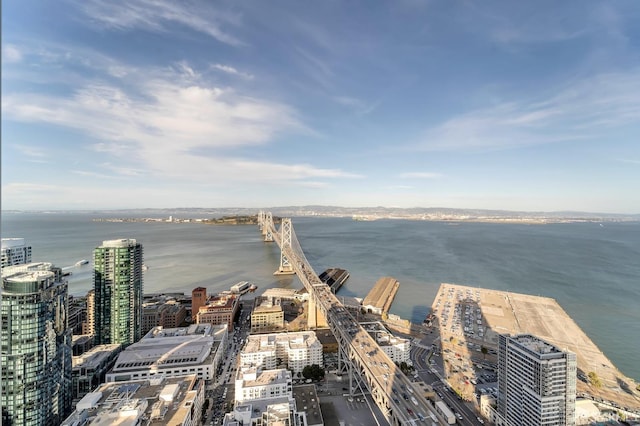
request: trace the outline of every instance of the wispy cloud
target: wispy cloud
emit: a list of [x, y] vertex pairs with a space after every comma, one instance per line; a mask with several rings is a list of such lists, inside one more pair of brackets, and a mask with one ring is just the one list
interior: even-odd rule
[[357, 176], [340, 170], [319, 168], [308, 164], [291, 164], [252, 160], [234, 154], [235, 150], [243, 147], [264, 145], [285, 134], [293, 132], [313, 134], [301, 121], [296, 110], [283, 103], [238, 92], [230, 87], [219, 87], [213, 82], [204, 80], [199, 72], [186, 62], [182, 62], [173, 67], [158, 69], [135, 69], [127, 67], [127, 73], [116, 81], [97, 79], [79, 85], [71, 95], [62, 97], [40, 93], [11, 93], [3, 96], [2, 105], [5, 116], [9, 119], [30, 122], [43, 122], [81, 130], [100, 142], [91, 141], [87, 147], [119, 160], [102, 164], [97, 173], [135, 177], [145, 175], [192, 180], [213, 179], [248, 182], [271, 180], [313, 180], [328, 178], [352, 178]]
[[249, 80], [254, 78], [255, 77], [251, 74], [239, 71], [235, 68], [227, 65], [219, 64], [213, 64], [212, 68], [226, 73], [229, 74], [241, 77]]
[[113, 175], [108, 174], [100, 173], [92, 171], [82, 170], [71, 170], [71, 173], [82, 176], [89, 177], [93, 177], [103, 179], [113, 179], [118, 177]]
[[19, 144], [14, 144], [15, 148], [19, 151], [25, 156], [38, 159], [42, 159], [48, 156], [48, 154], [46, 150], [42, 148], [29, 145]]
[[213, 8], [211, 2], [199, 3], [188, 1], [128, 0], [117, 0], [105, 2], [100, 0], [83, 0], [79, 4], [83, 12], [91, 19], [90, 24], [96, 23], [108, 29], [125, 30], [142, 29], [155, 32], [167, 32], [169, 24], [178, 24], [207, 35], [223, 43], [234, 46], [246, 44], [223, 29], [224, 24], [238, 25], [238, 17], [233, 14]]
[[439, 173], [431, 172], [406, 172], [408, 173], [404, 173], [400, 174], [400, 178], [411, 179], [437, 179], [442, 177], [443, 175]]
[[56, 185], [38, 184], [22, 182], [15, 182], [3, 185], [2, 189], [3, 195], [7, 196], [11, 196], [22, 195], [30, 193], [50, 193], [60, 188]]
[[299, 47], [294, 50], [298, 53], [297, 57], [300, 69], [309, 79], [313, 80], [316, 84], [320, 84], [323, 88], [328, 89], [332, 87], [333, 85], [332, 81], [335, 76], [334, 72], [328, 61], [324, 59], [320, 56], [312, 53], [308, 50]]
[[640, 74], [640, 70], [635, 69], [626, 73], [609, 73], [577, 81], [562, 88], [555, 94], [544, 98], [507, 102], [453, 117], [440, 125], [428, 130], [418, 148], [426, 150], [469, 150], [502, 149], [528, 145], [541, 144], [593, 138], [601, 135], [609, 129], [640, 122]]
[[383, 189], [388, 190], [409, 190], [414, 189], [414, 187], [409, 185], [385, 185], [383, 188]]
[[576, 9], [570, 5], [558, 4], [553, 13], [537, 13], [540, 5], [517, 2], [506, 4], [498, 8], [477, 4], [471, 2], [464, 5], [462, 17], [471, 29], [482, 35], [487, 35], [493, 41], [503, 45], [546, 43], [561, 42], [577, 38], [589, 32], [589, 24], [592, 23], [585, 8]]
[[624, 159], [620, 158], [616, 161], [629, 164], [640, 165], [640, 160], [628, 159]]
[[12, 44], [3, 44], [2, 49], [2, 58], [3, 62], [8, 63], [16, 63], [22, 61], [23, 57], [22, 53], [18, 47]]
[[145, 174], [144, 170], [136, 168], [128, 167], [124, 167], [107, 162], [100, 165], [104, 169], [108, 170], [117, 175], [136, 177]]
[[375, 110], [381, 104], [380, 100], [368, 103], [359, 99], [353, 97], [343, 96], [336, 96], [332, 98], [336, 102], [340, 104], [354, 109], [355, 113], [360, 116], [364, 116], [369, 114]]

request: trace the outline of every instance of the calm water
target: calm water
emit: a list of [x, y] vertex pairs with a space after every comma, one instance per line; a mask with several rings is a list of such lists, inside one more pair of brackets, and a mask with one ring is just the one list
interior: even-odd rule
[[[425, 317], [441, 281], [553, 297], [625, 374], [640, 380], [640, 308], [640, 223], [527, 225], [468, 223], [456, 225], [443, 223], [390, 220], [357, 223], [350, 219], [294, 218], [295, 231], [309, 261], [319, 273], [327, 267], [338, 266], [348, 269], [352, 275], [339, 294], [363, 297], [379, 277], [389, 275], [400, 280], [400, 289], [390, 311], [418, 322]], [[197, 224], [92, 222], [99, 215], [74, 214], [2, 214], [2, 237], [24, 237], [33, 248], [33, 261], [49, 261], [61, 267], [73, 266], [80, 259], [92, 260], [92, 249], [106, 239], [135, 238], [143, 243], [145, 263], [149, 268], [145, 275], [145, 292], [176, 291], [190, 292], [195, 286], [206, 286], [210, 292], [220, 291], [241, 280], [249, 280], [259, 285], [261, 291], [269, 287], [301, 287], [295, 277], [276, 278], [272, 274], [279, 262], [279, 252], [276, 246], [262, 242], [256, 226], [212, 226]], [[70, 290], [73, 295], [83, 295], [91, 286], [91, 266], [71, 268]]]

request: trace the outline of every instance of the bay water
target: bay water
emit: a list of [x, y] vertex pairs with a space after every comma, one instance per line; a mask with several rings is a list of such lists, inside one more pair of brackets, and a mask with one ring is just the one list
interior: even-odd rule
[[[538, 225], [518, 224], [458, 223], [398, 220], [354, 221], [349, 218], [293, 217], [294, 230], [308, 260], [318, 273], [329, 267], [339, 267], [349, 270], [351, 277], [337, 295], [364, 297], [380, 276], [391, 276], [400, 281], [400, 287], [390, 312], [420, 323], [429, 311], [440, 283], [444, 282], [544, 296], [554, 298], [623, 373], [640, 382], [640, 222], [573, 223]], [[70, 271], [69, 282], [70, 293], [77, 296], [84, 295], [92, 286], [92, 251], [105, 239], [134, 238], [143, 244], [146, 269], [144, 280], [144, 292], [189, 292], [197, 286], [204, 286], [211, 293], [227, 289], [238, 281], [251, 281], [259, 286], [258, 294], [270, 287], [302, 287], [295, 276], [274, 276], [273, 272], [280, 263], [280, 251], [274, 243], [264, 243], [257, 226], [223, 226], [198, 223], [142, 222], [101, 222], [93, 219], [108, 217], [103, 214], [67, 213], [2, 213], [1, 237], [22, 237], [32, 248], [32, 260], [51, 262]], [[74, 266], [81, 259], [90, 260], [87, 266]]]

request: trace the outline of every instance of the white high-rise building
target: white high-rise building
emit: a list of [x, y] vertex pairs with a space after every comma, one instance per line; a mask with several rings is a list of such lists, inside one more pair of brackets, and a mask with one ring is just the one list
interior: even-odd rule
[[498, 385], [499, 389], [497, 409], [497, 413], [508, 426], [543, 426], [547, 425], [566, 426], [575, 426], [576, 370], [576, 354], [563, 350], [532, 335], [524, 334], [514, 336], [500, 335], [498, 359]]
[[2, 238], [1, 243], [1, 264], [2, 268], [9, 266], [31, 263], [31, 246], [26, 246], [24, 238]]
[[[305, 366], [316, 364], [323, 367], [322, 346], [314, 331], [303, 331], [305, 332], [275, 333], [249, 336], [247, 342], [240, 355], [240, 367], [256, 367], [264, 369], [274, 369], [280, 367], [286, 367], [295, 373], [302, 372]], [[282, 365], [278, 365], [278, 360], [282, 361]]]

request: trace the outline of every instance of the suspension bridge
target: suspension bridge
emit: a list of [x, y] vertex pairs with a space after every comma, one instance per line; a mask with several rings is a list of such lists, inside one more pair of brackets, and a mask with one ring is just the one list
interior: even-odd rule
[[409, 380], [369, 334], [354, 318], [331, 291], [329, 286], [321, 281], [306, 258], [297, 238], [290, 218], [282, 218], [280, 229], [276, 229], [271, 212], [259, 211], [258, 216], [258, 225], [266, 242], [275, 242], [281, 250], [280, 265], [275, 274], [296, 274], [309, 294], [309, 303], [307, 311], [308, 328], [313, 329], [325, 325], [330, 328], [338, 343], [338, 370], [348, 374], [350, 399], [353, 397], [354, 389], [365, 388], [390, 424], [396, 426], [417, 424], [433, 416], [437, 417], [442, 424], [447, 424], [427, 399], [415, 388]]

